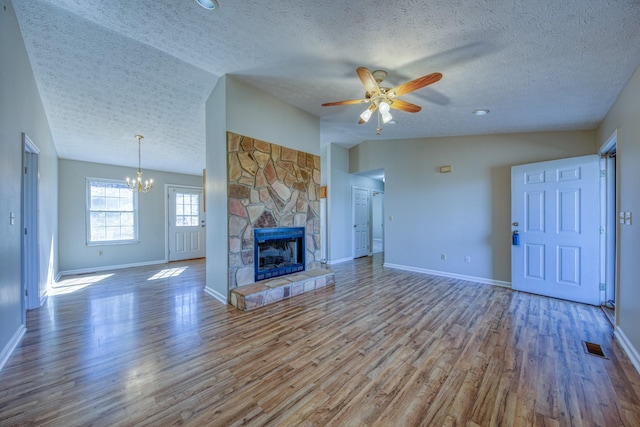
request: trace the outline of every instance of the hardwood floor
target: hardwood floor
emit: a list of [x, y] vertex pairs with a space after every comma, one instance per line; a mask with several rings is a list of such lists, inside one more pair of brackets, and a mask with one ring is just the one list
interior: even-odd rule
[[[247, 313], [223, 305], [203, 292], [204, 262], [195, 261], [76, 277], [62, 282], [43, 308], [27, 313], [27, 333], [0, 375], [0, 425], [243, 425], [435, 426], [448, 425], [485, 426], [640, 425], [640, 378], [613, 337], [612, 329], [600, 308], [516, 292], [498, 287], [383, 268], [381, 254], [335, 266], [336, 285]], [[607, 359], [585, 354], [583, 340], [601, 344]]]

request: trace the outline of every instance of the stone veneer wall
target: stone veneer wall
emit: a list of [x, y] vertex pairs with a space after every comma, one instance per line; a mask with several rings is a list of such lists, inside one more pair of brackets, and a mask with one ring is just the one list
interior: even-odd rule
[[254, 283], [254, 229], [301, 226], [306, 227], [306, 269], [310, 270], [320, 267], [320, 205], [319, 198], [320, 176], [320, 157], [233, 133], [227, 131], [228, 180], [229, 289]]

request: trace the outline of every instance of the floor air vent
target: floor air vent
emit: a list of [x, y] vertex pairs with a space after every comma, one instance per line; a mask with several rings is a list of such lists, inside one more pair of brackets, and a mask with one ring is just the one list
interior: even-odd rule
[[608, 359], [604, 353], [601, 346], [599, 344], [583, 341], [584, 346], [585, 350], [586, 353], [591, 355], [596, 356], [603, 358]]

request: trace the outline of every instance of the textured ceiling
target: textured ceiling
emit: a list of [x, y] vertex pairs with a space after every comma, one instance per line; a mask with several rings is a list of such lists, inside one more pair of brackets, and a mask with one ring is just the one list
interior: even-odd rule
[[[535, 2], [516, 0], [348, 0], [274, 0], [219, 0], [220, 9], [208, 12], [192, 0], [12, 0], [60, 157], [127, 166], [137, 166], [135, 133], [143, 134], [142, 168], [197, 174], [204, 168], [205, 133], [204, 104], [220, 75], [230, 74], [320, 118], [322, 144], [335, 142], [350, 146], [365, 140], [532, 131], [592, 129], [598, 125], [640, 62], [640, 3], [636, 0], [543, 0]], [[436, 71], [445, 75], [441, 81], [402, 98], [424, 108], [415, 114], [393, 111], [397, 125], [385, 125], [381, 136], [376, 136], [374, 119], [364, 125], [356, 124], [363, 106], [320, 107], [321, 103], [363, 97], [364, 90], [354, 70], [359, 66], [388, 70], [387, 86], [393, 86]], [[488, 108], [492, 113], [479, 117], [470, 114], [476, 108]]]

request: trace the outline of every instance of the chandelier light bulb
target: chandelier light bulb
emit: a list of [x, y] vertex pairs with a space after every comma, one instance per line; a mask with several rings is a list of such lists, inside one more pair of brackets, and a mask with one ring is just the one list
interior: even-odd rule
[[381, 103], [380, 101], [379, 108], [380, 112], [384, 115], [385, 113], [389, 113], [390, 109], [390, 107], [388, 103], [383, 101]]
[[392, 116], [388, 111], [385, 112], [381, 111], [381, 115], [383, 123], [385, 123], [385, 124], [392, 120], [393, 117]]

